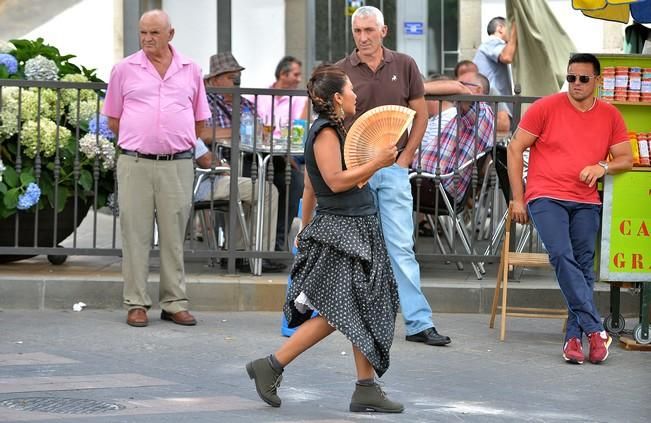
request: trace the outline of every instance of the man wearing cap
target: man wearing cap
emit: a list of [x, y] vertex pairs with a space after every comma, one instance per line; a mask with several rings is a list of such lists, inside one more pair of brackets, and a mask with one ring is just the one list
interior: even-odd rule
[[191, 208], [194, 173], [192, 159], [192, 152], [199, 129], [210, 116], [199, 66], [179, 53], [169, 44], [174, 34], [168, 15], [160, 10], [151, 10], [142, 15], [139, 24], [141, 49], [115, 65], [111, 73], [102, 113], [108, 117], [111, 130], [117, 134], [121, 151], [117, 165], [118, 189], [123, 255], [122, 270], [125, 283], [123, 292], [124, 304], [128, 309], [127, 324], [138, 327], [148, 326], [147, 311], [153, 304], [147, 292], [148, 262], [153, 236], [154, 217], [158, 224], [160, 244], [160, 280], [159, 303], [162, 310], [161, 319], [188, 326], [196, 324], [196, 320], [188, 311], [188, 299], [186, 294], [183, 255], [185, 231]]
[[[203, 128], [200, 135], [201, 139], [208, 145], [212, 145], [213, 135], [213, 124], [216, 139], [232, 138], [232, 95], [210, 92], [207, 97], [212, 113], [211, 124]], [[238, 83], [243, 69], [230, 52], [223, 52], [212, 56], [210, 60], [210, 72], [203, 77], [207, 87], [215, 88], [232, 88]], [[272, 185], [270, 189], [265, 189], [264, 206], [271, 204], [268, 214], [270, 218], [269, 228], [263, 228], [263, 248], [270, 244], [272, 249], [276, 241], [276, 230], [278, 210], [278, 190]], [[257, 198], [257, 191], [254, 187], [251, 178], [245, 177], [238, 177], [238, 183], [240, 198], [247, 212], [247, 218], [255, 219], [255, 213]], [[222, 176], [212, 181], [212, 198], [216, 200], [228, 200], [230, 192], [230, 176]], [[262, 272], [275, 272], [285, 269], [285, 264], [266, 259], [262, 259]], [[197, 193], [196, 200], [209, 200], [211, 193], [209, 183], [210, 181], [206, 181]], [[197, 160], [200, 166], [209, 168], [210, 156], [204, 153], [203, 157], [197, 156]], [[254, 105], [248, 100], [241, 96], [241, 109], [255, 110]], [[235, 242], [238, 249], [245, 249], [240, 232], [238, 232], [238, 238]], [[242, 260], [238, 259], [238, 267], [243, 270], [248, 268], [248, 264]], [[205, 153], [205, 149], [197, 148], [197, 152]]]
[[[206, 87], [225, 88], [231, 88], [239, 84], [241, 73], [245, 68], [241, 66], [234, 57], [231, 52], [221, 52], [210, 57], [210, 70], [208, 74], [203, 77]], [[211, 92], [206, 96], [212, 113], [212, 117], [211, 124], [206, 126], [202, 133], [202, 139], [209, 144], [212, 139], [212, 127], [213, 123], [215, 127], [215, 135], [217, 139], [231, 138], [232, 103], [232, 95]], [[249, 110], [254, 110], [253, 104], [248, 100], [241, 96], [241, 109], [249, 108]]]

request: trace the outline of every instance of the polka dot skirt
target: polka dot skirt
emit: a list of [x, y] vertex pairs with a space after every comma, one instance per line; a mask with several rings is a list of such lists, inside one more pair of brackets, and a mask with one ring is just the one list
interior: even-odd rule
[[291, 273], [292, 283], [287, 295], [284, 311], [290, 328], [298, 326], [311, 316], [310, 310], [303, 314], [296, 307], [294, 301], [303, 292], [312, 306], [333, 326], [342, 333], [363, 352], [380, 377], [389, 368], [389, 352], [393, 339], [396, 315], [399, 305], [398, 291], [377, 216], [345, 216], [322, 214], [314, 217], [311, 223], [299, 234], [298, 241], [299, 252], [296, 257]]

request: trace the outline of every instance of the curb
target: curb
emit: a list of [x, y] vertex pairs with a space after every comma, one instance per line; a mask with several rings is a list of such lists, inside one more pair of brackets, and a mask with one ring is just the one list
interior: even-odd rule
[[[90, 309], [122, 309], [122, 279], [116, 276], [98, 279], [33, 279], [6, 277], [0, 281], [0, 309], [69, 310], [77, 302], [85, 302]], [[285, 299], [286, 275], [279, 274], [271, 278], [262, 277], [224, 276], [215, 280], [203, 281], [195, 275], [189, 275], [186, 285], [192, 311], [280, 311]], [[422, 289], [434, 313], [490, 313], [495, 281], [490, 280], [449, 282], [423, 281]], [[564, 308], [563, 299], [555, 282], [509, 282], [509, 306], [530, 306], [552, 308]], [[638, 315], [639, 296], [624, 288], [621, 292], [621, 312], [625, 315]], [[605, 284], [598, 284], [595, 294], [597, 307], [603, 317], [609, 314], [609, 287]], [[158, 294], [158, 280], [149, 280], [148, 292], [155, 305]]]

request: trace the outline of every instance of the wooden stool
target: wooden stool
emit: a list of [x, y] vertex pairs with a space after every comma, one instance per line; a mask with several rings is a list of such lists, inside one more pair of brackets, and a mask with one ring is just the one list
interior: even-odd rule
[[[567, 309], [561, 309], [538, 308], [528, 307], [507, 307], [508, 277], [509, 271], [515, 266], [520, 266], [544, 268], [552, 268], [547, 253], [528, 253], [512, 252], [509, 250], [511, 226], [512, 222], [511, 215], [511, 208], [509, 205], [505, 227], [505, 234], [492, 305], [491, 315], [489, 327], [493, 329], [495, 320], [497, 309], [501, 308], [501, 318], [500, 339], [502, 342], [505, 338], [506, 326], [506, 315], [514, 317], [541, 318], [558, 318], [565, 319], [565, 325], [567, 321]], [[498, 305], [500, 289], [502, 292], [502, 297], [501, 306]]]

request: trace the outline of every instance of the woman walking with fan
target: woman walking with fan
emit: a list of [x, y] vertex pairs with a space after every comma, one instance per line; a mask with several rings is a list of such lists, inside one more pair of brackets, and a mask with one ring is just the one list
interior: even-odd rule
[[[342, 332], [352, 343], [358, 380], [349, 407], [350, 411], [403, 412], [403, 404], [389, 400], [375, 380], [375, 375], [382, 376], [389, 367], [389, 351], [393, 339], [396, 315], [399, 304], [397, 289], [378, 219], [373, 197], [367, 185], [361, 188], [357, 185], [368, 180], [378, 169], [393, 164], [398, 150], [392, 145], [377, 148], [373, 159], [348, 170], [344, 162], [344, 140], [346, 132], [343, 123], [344, 116], [354, 114], [356, 99], [351, 82], [343, 71], [331, 65], [323, 65], [315, 69], [307, 86], [314, 111], [320, 115], [310, 128], [305, 147], [306, 173], [302, 217], [303, 229], [297, 237], [298, 251], [291, 273], [292, 282], [284, 309], [290, 327], [298, 327], [297, 331], [273, 354], [248, 363], [246, 369], [261, 399], [273, 407], [280, 407], [281, 401], [277, 394], [284, 367], [305, 351], [336, 330]], [[319, 316], [310, 319], [313, 310], [318, 310]]]

